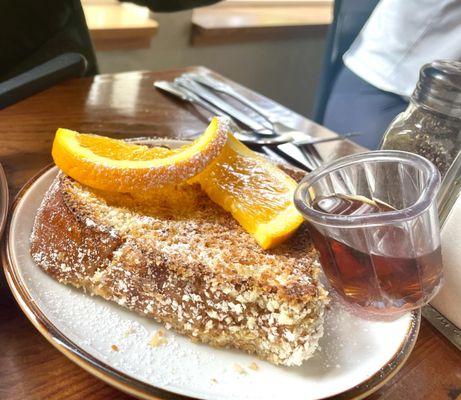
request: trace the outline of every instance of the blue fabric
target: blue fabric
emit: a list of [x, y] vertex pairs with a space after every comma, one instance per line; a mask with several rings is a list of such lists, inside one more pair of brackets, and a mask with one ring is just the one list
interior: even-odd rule
[[359, 33], [377, 4], [380, 0], [335, 0], [334, 5], [333, 22], [329, 26], [324, 57], [322, 70], [316, 95], [313, 113], [313, 119], [320, 124], [323, 124], [325, 109], [334, 81], [336, 77], [343, 67], [342, 56], [349, 48]]
[[378, 149], [383, 133], [396, 115], [405, 110], [408, 104], [401, 96], [378, 89], [360, 78], [344, 66], [335, 81], [327, 103], [323, 125], [339, 134], [345, 134], [351, 132], [361, 132], [365, 135], [353, 138], [354, 141], [370, 149]]

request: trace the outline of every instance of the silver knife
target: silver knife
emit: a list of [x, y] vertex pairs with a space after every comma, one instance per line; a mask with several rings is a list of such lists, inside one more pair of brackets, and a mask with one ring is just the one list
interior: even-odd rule
[[194, 93], [186, 89], [179, 86], [173, 82], [165, 81], [155, 81], [154, 84], [155, 87], [168, 93], [176, 96], [185, 101], [187, 101], [200, 106], [211, 112], [213, 115], [222, 116], [226, 115], [219, 109], [215, 107], [211, 104], [205, 101]]
[[[261, 108], [258, 104], [243, 96], [230, 85], [222, 81], [215, 78], [211, 74], [197, 73], [186, 73], [181, 76], [200, 84], [217, 92], [225, 94], [234, 98], [241, 103], [253, 110], [267, 121], [272, 128], [274, 124], [281, 124], [278, 120], [269, 114], [265, 109]], [[314, 169], [322, 164], [322, 158], [315, 147], [308, 143], [305, 145], [296, 145], [295, 149], [294, 143], [278, 148], [283, 152], [291, 156], [304, 163], [306, 162]], [[314, 138], [307, 133], [293, 129], [292, 134], [296, 141], [298, 140], [302, 141], [308, 139], [313, 140]]]
[[[256, 131], [261, 134], [264, 134], [264, 126], [251, 118], [245, 113], [222, 99], [209, 90], [192, 80], [185, 77], [180, 77], [175, 79], [175, 83], [182, 88], [187, 89], [226, 113], [238, 121], [249, 127], [252, 130]], [[271, 134], [269, 130], [265, 133]]]
[[[252, 119], [246, 114], [235, 107], [226, 102], [209, 90], [196, 82], [186, 77], [180, 77], [175, 79], [175, 81], [180, 87], [184, 87], [220, 109], [238, 121], [244, 124], [253, 130], [263, 133], [262, 124]], [[298, 147], [290, 143], [271, 148], [271, 150], [278, 153], [283, 156], [287, 156], [290, 160], [294, 159], [299, 164], [311, 170], [315, 169], [318, 166], [308, 159], [303, 151]], [[267, 153], [268, 149], [263, 149]]]
[[248, 99], [235, 90], [232, 86], [213, 77], [209, 74], [199, 73], [187, 73], [183, 75], [183, 76], [195, 81], [216, 91], [233, 97], [237, 100], [257, 113], [270, 122], [270, 117], [266, 110], [262, 109], [259, 105]]
[[[184, 87], [180, 87], [177, 83], [168, 81], [155, 81], [153, 86], [159, 89], [177, 97], [183, 100], [199, 106], [207, 110], [214, 116], [222, 116], [228, 118], [230, 118], [228, 114], [224, 113], [224, 112], [201, 98], [194, 93]], [[231, 120], [231, 128], [235, 130], [233, 133], [236, 138], [242, 142], [246, 142], [245, 133], [241, 134], [240, 130], [233, 120]], [[208, 118], [211, 119], [212, 117]]]

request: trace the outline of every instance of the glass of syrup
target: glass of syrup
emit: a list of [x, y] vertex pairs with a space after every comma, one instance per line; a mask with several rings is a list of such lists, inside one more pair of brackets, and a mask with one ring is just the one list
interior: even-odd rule
[[418, 308], [430, 301], [438, 291], [443, 281], [439, 226], [436, 197], [440, 181], [440, 175], [436, 167], [428, 160], [418, 155], [401, 151], [383, 150], [351, 155], [324, 165], [304, 178], [295, 192], [295, 204], [307, 221], [314, 244], [319, 253], [321, 265], [331, 287], [352, 310], [366, 317], [397, 317], [410, 310]]

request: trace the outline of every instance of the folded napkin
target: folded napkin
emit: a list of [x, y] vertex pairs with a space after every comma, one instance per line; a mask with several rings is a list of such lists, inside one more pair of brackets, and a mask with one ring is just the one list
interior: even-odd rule
[[442, 288], [435, 298], [432, 300], [431, 305], [435, 308], [456, 326], [461, 329], [461, 196], [456, 202], [446, 220], [441, 233], [441, 240], [445, 282]]

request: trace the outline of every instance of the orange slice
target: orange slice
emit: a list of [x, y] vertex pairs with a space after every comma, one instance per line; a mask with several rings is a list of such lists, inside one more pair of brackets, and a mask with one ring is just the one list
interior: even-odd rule
[[191, 182], [198, 182], [211, 199], [233, 215], [243, 228], [253, 236], [262, 248], [267, 249], [275, 247], [292, 235], [303, 221], [303, 218], [296, 209], [293, 202], [293, 196], [297, 183], [284, 172], [267, 160], [245, 146], [230, 134], [229, 139], [217, 159], [212, 162], [205, 170], [191, 180]]
[[150, 190], [164, 185], [180, 183], [192, 177], [204, 169], [211, 161], [217, 157], [225, 144], [229, 128], [227, 120], [214, 118], [204, 133], [192, 143], [174, 150], [158, 148], [152, 148], [123, 141], [95, 135], [81, 134], [71, 130], [61, 128], [57, 130], [52, 149], [52, 155], [56, 165], [68, 175], [81, 183], [97, 189], [120, 192], [136, 192]]

